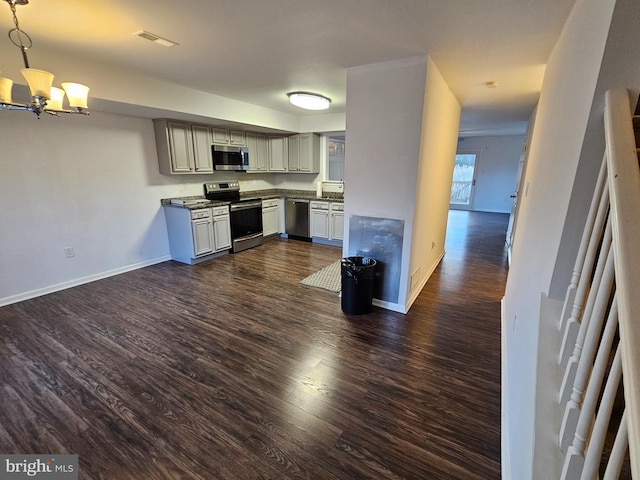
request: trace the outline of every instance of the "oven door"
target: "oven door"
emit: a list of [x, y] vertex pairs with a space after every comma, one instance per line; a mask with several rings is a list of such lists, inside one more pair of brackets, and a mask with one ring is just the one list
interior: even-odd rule
[[231, 234], [233, 245], [233, 251], [236, 252], [262, 244], [263, 240], [262, 207], [262, 200], [252, 201], [233, 203], [230, 204], [230, 216]]

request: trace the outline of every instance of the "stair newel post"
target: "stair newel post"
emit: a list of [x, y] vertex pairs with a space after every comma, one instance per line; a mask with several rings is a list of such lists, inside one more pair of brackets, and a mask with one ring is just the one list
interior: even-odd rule
[[[559, 329], [563, 332], [571, 315], [579, 320], [590, 280], [590, 273], [593, 267], [595, 256], [603, 228], [609, 204], [606, 155], [602, 162], [583, 233], [570, 284], [567, 290], [560, 320]], [[581, 275], [584, 270], [585, 276]]]

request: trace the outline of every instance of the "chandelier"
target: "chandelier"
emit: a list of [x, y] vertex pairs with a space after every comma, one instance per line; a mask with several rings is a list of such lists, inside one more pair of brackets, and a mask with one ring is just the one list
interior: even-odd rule
[[[29, 0], [3, 0], [8, 3], [12, 13], [15, 27], [9, 31], [9, 37], [12, 43], [21, 50], [24, 66], [21, 72], [27, 82], [31, 96], [31, 102], [23, 104], [12, 102], [12, 93], [13, 81], [7, 78], [0, 77], [0, 109], [15, 110], [24, 110], [33, 112], [38, 119], [43, 112], [57, 116], [63, 113], [88, 115], [87, 99], [89, 87], [75, 83], [61, 83], [62, 89], [52, 86], [54, 77], [52, 73], [46, 71], [30, 68], [27, 51], [32, 45], [32, 41], [29, 35], [20, 28], [16, 13], [16, 5], [27, 5]], [[63, 101], [66, 93], [70, 109], [63, 109]]]

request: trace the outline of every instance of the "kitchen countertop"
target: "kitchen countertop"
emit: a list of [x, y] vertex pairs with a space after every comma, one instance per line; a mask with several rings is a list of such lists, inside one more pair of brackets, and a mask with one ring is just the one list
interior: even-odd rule
[[[343, 193], [325, 192], [322, 197], [317, 197], [316, 192], [308, 190], [270, 189], [265, 190], [257, 190], [244, 192], [240, 191], [240, 198], [242, 199], [258, 197], [264, 199], [285, 198], [309, 200], [319, 200], [343, 202]], [[184, 201], [195, 200], [205, 200], [204, 194], [197, 196], [173, 197], [171, 198], [161, 199], [161, 205], [166, 207], [183, 208], [193, 210], [218, 206], [229, 205], [229, 201], [210, 201], [209, 203], [179, 204], [172, 204], [171, 200], [180, 200]]]

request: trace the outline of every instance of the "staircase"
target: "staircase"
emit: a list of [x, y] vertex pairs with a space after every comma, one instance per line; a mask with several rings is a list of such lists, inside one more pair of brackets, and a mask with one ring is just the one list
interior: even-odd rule
[[[563, 305], [543, 297], [541, 313], [556, 319], [557, 330], [550, 326], [555, 322], [541, 321], [540, 346], [538, 363], [539, 384], [536, 402], [536, 443], [534, 455], [534, 479], [589, 480], [640, 479], [640, 148], [640, 110], [631, 115], [629, 94], [624, 88], [607, 92], [605, 111], [606, 149], [570, 284]], [[541, 348], [557, 348], [556, 355], [545, 355]]]

